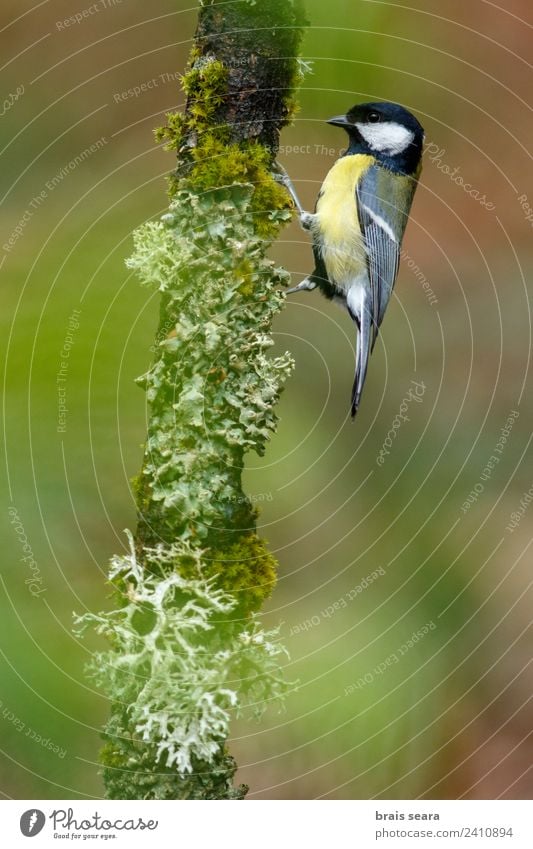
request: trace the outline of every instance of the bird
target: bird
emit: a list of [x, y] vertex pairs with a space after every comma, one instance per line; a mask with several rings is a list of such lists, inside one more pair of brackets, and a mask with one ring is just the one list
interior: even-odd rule
[[372, 102], [354, 105], [346, 114], [333, 117], [326, 122], [348, 133], [348, 147], [336, 161], [324, 179], [313, 213], [304, 211], [289, 175], [279, 162], [274, 162], [273, 175], [290, 192], [303, 228], [311, 232], [315, 266], [314, 271], [286, 294], [319, 288], [323, 295], [345, 307], [357, 327], [355, 376], [351, 396], [351, 416], [355, 417], [360, 404], [369, 361], [391, 296], [398, 271], [401, 245], [421, 170], [425, 131], [415, 116], [400, 104], [389, 102]]

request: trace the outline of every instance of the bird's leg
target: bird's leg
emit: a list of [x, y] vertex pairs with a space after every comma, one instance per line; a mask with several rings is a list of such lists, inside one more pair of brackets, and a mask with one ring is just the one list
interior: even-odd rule
[[[310, 229], [314, 218], [313, 214], [307, 212], [303, 209], [295, 188], [288, 174], [284, 168], [279, 162], [275, 161], [273, 165], [273, 177], [287, 189], [295, 205], [298, 212], [301, 225], [306, 230]], [[286, 290], [285, 294], [291, 294], [302, 291], [312, 291], [317, 287], [317, 283], [306, 277], [296, 286]]]
[[290, 294], [295, 293], [301, 291], [312, 291], [317, 287], [317, 283], [313, 282], [309, 277], [306, 277], [296, 286], [286, 290], [285, 294]]
[[305, 211], [302, 206], [293, 183], [285, 169], [279, 162], [275, 161], [273, 165], [273, 175], [275, 180], [285, 186], [291, 197], [297, 209], [301, 225], [303, 229], [308, 230], [311, 228], [314, 218], [313, 214]]

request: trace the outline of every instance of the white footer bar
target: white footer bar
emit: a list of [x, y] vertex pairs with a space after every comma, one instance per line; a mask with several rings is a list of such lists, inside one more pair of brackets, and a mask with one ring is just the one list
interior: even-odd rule
[[530, 801], [277, 801], [210, 802], [192, 801], [10, 801], [0, 802], [1, 844], [7, 847], [31, 846], [35, 849], [66, 844], [126, 847], [200, 847], [204, 849], [324, 849], [364, 849], [371, 847], [419, 849], [451, 847], [507, 847], [511, 849], [531, 849], [533, 845], [533, 829]]

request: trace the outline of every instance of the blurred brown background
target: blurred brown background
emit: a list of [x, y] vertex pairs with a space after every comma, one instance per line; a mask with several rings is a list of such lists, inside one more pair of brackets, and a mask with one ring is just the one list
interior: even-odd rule
[[[349, 317], [315, 293], [292, 297], [275, 327], [278, 347], [293, 351], [297, 367], [280, 404], [281, 424], [265, 459], [248, 458], [247, 491], [262, 507], [261, 526], [280, 562], [280, 581], [264, 615], [267, 626], [279, 624], [291, 655], [285, 675], [299, 684], [281, 715], [272, 710], [261, 724], [235, 722], [232, 748], [253, 798], [529, 798], [533, 790], [531, 724], [531, 535], [532, 439], [530, 274], [532, 266], [533, 186], [531, 178], [531, 8], [527, 0], [509, 0], [504, 9], [485, 0], [399, 4], [366, 0], [306, 0], [310, 22], [302, 53], [312, 66], [300, 93], [301, 112], [283, 135], [281, 157], [309, 209], [345, 138], [324, 120], [363, 100], [395, 99], [414, 111], [425, 127], [429, 149], [406, 237], [398, 284], [371, 362], [363, 404], [355, 424], [348, 420], [354, 336]], [[7, 798], [87, 798], [103, 794], [96, 764], [100, 730], [109, 708], [84, 675], [83, 667], [97, 640], [80, 641], [72, 635], [72, 613], [107, 605], [106, 564], [126, 544], [123, 530], [136, 522], [129, 479], [139, 468], [146, 418], [144, 397], [132, 381], [149, 366], [158, 302], [125, 269], [135, 226], [166, 209], [165, 177], [174, 159], [154, 144], [152, 128], [183, 103], [178, 84], [195, 27], [196, 9], [178, 0], [32, 3], [5, 0], [2, 4], [1, 212], [2, 342], [5, 365], [1, 678], [1, 790]], [[292, 223], [272, 253], [298, 280], [312, 268], [308, 236]], [[409, 421], [392, 426], [406, 396]], [[60, 419], [58, 387], [69, 411]], [[416, 402], [408, 392], [423, 385]]]

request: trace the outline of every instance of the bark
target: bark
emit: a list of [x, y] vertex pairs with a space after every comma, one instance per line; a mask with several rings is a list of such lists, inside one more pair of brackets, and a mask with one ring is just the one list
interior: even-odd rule
[[254, 140], [266, 146], [275, 155], [278, 148], [280, 130], [290, 121], [297, 60], [304, 16], [302, 4], [288, 0], [262, 0], [252, 4], [246, 2], [216, 3], [205, 7], [201, 10], [195, 41], [201, 56], [214, 56], [228, 68], [227, 94], [222, 105], [214, 117], [214, 123], [230, 125], [232, 141]]

